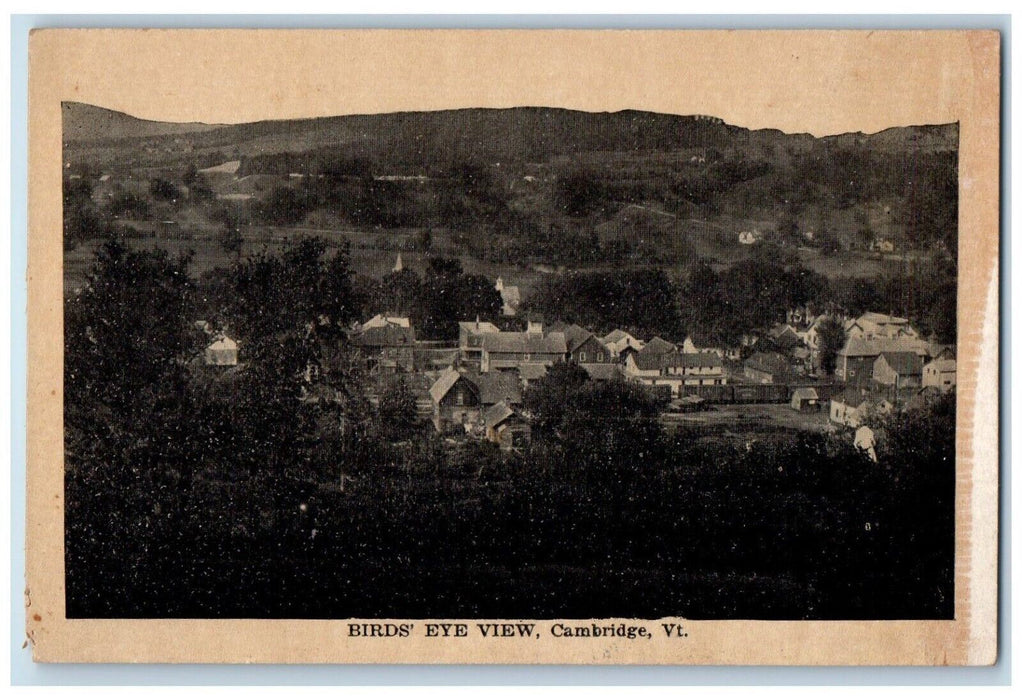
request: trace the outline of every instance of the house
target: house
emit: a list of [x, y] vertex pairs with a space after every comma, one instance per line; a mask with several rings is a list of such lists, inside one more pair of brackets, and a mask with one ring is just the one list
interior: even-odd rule
[[591, 332], [575, 324], [572, 324], [564, 327], [562, 331], [564, 335], [567, 349], [566, 360], [581, 363], [612, 363], [614, 360], [609, 349]]
[[933, 387], [938, 389], [942, 392], [948, 392], [955, 388], [956, 384], [956, 360], [952, 358], [950, 359], [934, 359], [922, 368], [921, 387]]
[[499, 332], [482, 335], [480, 370], [484, 372], [518, 369], [523, 363], [536, 363], [550, 365], [563, 360], [567, 351], [567, 347], [564, 334], [555, 332], [544, 334], [541, 321], [530, 319], [526, 332]]
[[479, 420], [482, 407], [480, 397], [479, 387], [466, 375], [456, 369], [450, 368], [442, 373], [429, 389], [429, 393], [433, 406], [433, 422], [438, 433], [461, 428], [467, 433]]
[[612, 363], [580, 363], [580, 367], [586, 371], [592, 381], [600, 382], [621, 380], [623, 376], [620, 365]]
[[494, 372], [483, 374], [466, 373], [467, 377], [478, 387], [480, 402], [484, 407], [502, 403], [512, 406], [519, 406], [522, 402], [522, 387], [518, 375], [513, 372]]
[[663, 376], [667, 382], [672, 384], [673, 393], [678, 394], [681, 386], [710, 386], [727, 384], [722, 359], [716, 352], [703, 352], [694, 353], [678, 353], [666, 356], [663, 365]]
[[757, 352], [750, 356], [744, 363], [744, 376], [758, 383], [773, 384], [787, 382], [791, 377], [792, 369], [787, 359], [778, 353], [774, 352]]
[[204, 354], [205, 364], [211, 366], [236, 366], [238, 363], [238, 345], [234, 340], [224, 335], [206, 347]]
[[616, 329], [599, 339], [608, 350], [616, 361], [625, 362], [628, 356], [637, 352], [643, 348], [643, 342], [625, 331]]
[[360, 351], [369, 370], [413, 372], [415, 367], [415, 330], [409, 325], [387, 323], [386, 325], [370, 325], [353, 334], [350, 340]]
[[661, 376], [667, 358], [678, 353], [677, 348], [672, 344], [658, 337], [654, 337], [638, 352], [626, 355], [625, 365], [625, 373], [635, 378], [655, 378]]
[[520, 415], [505, 403], [501, 402], [483, 409], [481, 417], [485, 430], [485, 436], [487, 440], [500, 446], [501, 450], [521, 449], [527, 447], [531, 440], [531, 427]]
[[864, 393], [851, 390], [847, 390], [841, 394], [832, 397], [830, 403], [830, 420], [836, 424], [855, 428], [862, 424], [866, 414], [872, 406]]
[[528, 388], [529, 384], [546, 376], [547, 372], [547, 364], [527, 362], [521, 364], [518, 368], [518, 374], [524, 388]]
[[779, 323], [774, 326], [767, 332], [767, 336], [773, 345], [778, 349], [782, 351], [787, 351], [795, 347], [800, 344], [800, 338], [794, 327], [786, 323]]
[[882, 353], [911, 352], [924, 359], [928, 351], [925, 343], [917, 338], [909, 336], [895, 337], [877, 337], [869, 339], [863, 337], [849, 336], [842, 350], [838, 350], [835, 371], [835, 375], [844, 382], [861, 384], [872, 379], [874, 363]]
[[923, 367], [922, 359], [915, 352], [882, 352], [874, 362], [872, 374], [873, 380], [883, 385], [892, 387], [897, 390], [909, 387], [919, 387], [921, 383]]
[[826, 321], [838, 317], [828, 314], [822, 314], [815, 317], [809, 325], [805, 332], [801, 334], [802, 341], [810, 350], [814, 357], [820, 349], [821, 341], [819, 329], [822, 324]]
[[917, 332], [911, 325], [907, 319], [890, 315], [873, 312], [867, 312], [856, 318], [845, 322], [845, 331], [848, 338], [872, 339], [883, 338], [887, 339], [908, 338], [915, 339], [919, 337]]
[[459, 350], [463, 359], [471, 361], [481, 361], [483, 337], [488, 334], [500, 333], [500, 329], [492, 323], [482, 322], [477, 318], [474, 322], [459, 322]]
[[790, 406], [792, 409], [802, 413], [810, 413], [819, 412], [822, 407], [822, 402], [816, 389], [811, 387], [800, 387], [793, 392]]
[[711, 352], [716, 354], [720, 357], [735, 360], [741, 359], [742, 347], [750, 347], [756, 343], [759, 339], [750, 334], [744, 334], [742, 338], [741, 345], [737, 347], [727, 348], [697, 344], [695, 338], [691, 335], [686, 336], [680, 348], [682, 353], [689, 354], [694, 354], [704, 352]]
[[750, 231], [743, 231], [738, 234], [738, 240], [740, 244], [749, 245], [759, 242], [762, 238], [762, 233], [758, 230], [754, 230]]
[[680, 353], [676, 351], [657, 354], [649, 352], [644, 351], [628, 358], [623, 372], [632, 379], [655, 389], [661, 389], [673, 396], [681, 396], [683, 387], [721, 385], [726, 383], [722, 361], [719, 355], [711, 352], [693, 353]]
[[407, 328], [411, 327], [410, 319], [407, 317], [389, 314], [378, 314], [361, 325], [360, 330], [364, 331], [373, 328], [384, 327], [389, 325]]
[[502, 303], [502, 315], [507, 316], [515, 316], [518, 308], [521, 303], [521, 294], [518, 286], [510, 285], [505, 285], [501, 277], [497, 277], [495, 288], [501, 295]]

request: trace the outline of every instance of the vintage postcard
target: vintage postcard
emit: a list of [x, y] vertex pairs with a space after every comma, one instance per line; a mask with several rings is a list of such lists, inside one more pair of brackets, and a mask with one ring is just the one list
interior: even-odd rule
[[170, 662], [982, 665], [997, 659], [998, 323], [1000, 36], [992, 31], [615, 31], [39, 30], [31, 36], [30, 93], [27, 635], [39, 662]]

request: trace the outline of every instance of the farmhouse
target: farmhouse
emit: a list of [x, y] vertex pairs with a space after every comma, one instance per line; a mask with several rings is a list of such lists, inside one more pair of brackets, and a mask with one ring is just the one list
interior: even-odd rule
[[637, 352], [643, 348], [643, 343], [630, 334], [620, 329], [616, 329], [600, 339], [600, 340], [611, 354], [612, 358], [620, 362], [624, 362], [628, 356]]
[[481, 416], [484, 426], [486, 439], [500, 446], [502, 450], [520, 449], [526, 447], [531, 440], [531, 427], [520, 415], [505, 403], [501, 402], [483, 410]]
[[479, 421], [481, 406], [479, 387], [467, 376], [455, 369], [450, 368], [443, 372], [429, 389], [429, 394], [433, 404], [433, 421], [437, 432], [444, 432], [460, 428], [467, 432]]
[[775, 352], [756, 352], [744, 362], [744, 376], [753, 381], [766, 384], [783, 383], [789, 380], [791, 373], [790, 363], [781, 355]]
[[563, 360], [567, 352], [567, 348], [564, 334], [555, 332], [544, 335], [541, 322], [530, 319], [526, 332], [500, 332], [486, 334], [482, 336], [480, 370], [484, 372], [518, 369], [523, 363], [536, 363], [550, 365]]
[[913, 352], [884, 352], [874, 361], [873, 370], [873, 379], [880, 384], [892, 387], [897, 390], [910, 387], [919, 387], [921, 384], [923, 365], [921, 358]]
[[912, 327], [907, 319], [874, 312], [866, 312], [857, 318], [845, 322], [845, 331], [848, 338], [875, 339], [918, 338], [919, 336], [916, 330]]
[[925, 365], [922, 369], [921, 387], [933, 387], [938, 389], [942, 392], [948, 392], [955, 388], [956, 384], [956, 359], [936, 359]]
[[556, 330], [560, 330], [564, 335], [567, 349], [566, 360], [581, 363], [608, 363], [613, 362], [610, 350], [591, 332], [573, 323], [561, 329], [554, 327]]
[[722, 385], [726, 383], [722, 361], [719, 355], [713, 352], [699, 352], [697, 353], [679, 353], [666, 356], [663, 365], [663, 376], [668, 380], [677, 378], [681, 379], [680, 383], [673, 387], [675, 394], [679, 393], [678, 386], [711, 386]]
[[635, 378], [654, 378], [662, 375], [666, 360], [670, 356], [677, 354], [677, 348], [672, 344], [658, 337], [654, 337], [639, 352], [627, 355], [625, 361], [625, 372]]
[[832, 398], [830, 402], [830, 420], [836, 424], [851, 427], [858, 427], [862, 423], [866, 413], [870, 409], [870, 404], [863, 393], [849, 390]]
[[482, 356], [482, 344], [484, 335], [499, 333], [500, 329], [492, 323], [482, 322], [477, 318], [474, 322], [459, 322], [459, 350], [463, 359], [471, 361], [480, 361]]
[[917, 338], [905, 336], [895, 338], [887, 337], [880, 337], [869, 339], [862, 337], [850, 336], [842, 349], [838, 351], [835, 374], [840, 380], [851, 383], [861, 383], [872, 379], [874, 363], [882, 353], [893, 353], [910, 352], [924, 358], [927, 353], [926, 344]]
[[387, 323], [383, 325], [370, 325], [353, 334], [350, 341], [358, 347], [368, 370], [414, 372], [415, 353], [414, 355], [415, 339], [414, 329], [409, 325], [398, 323]]

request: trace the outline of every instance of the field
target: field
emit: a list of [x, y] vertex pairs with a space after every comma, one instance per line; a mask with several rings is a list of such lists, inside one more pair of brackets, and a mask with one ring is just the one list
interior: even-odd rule
[[750, 436], [781, 431], [804, 430], [823, 433], [835, 431], [834, 426], [829, 423], [827, 412], [811, 413], [800, 413], [794, 410], [787, 404], [737, 404], [729, 405], [712, 406], [703, 411], [681, 414], [671, 413], [662, 415], [662, 422], [669, 431], [679, 427], [694, 428], [709, 435], [716, 434], [734, 436]]

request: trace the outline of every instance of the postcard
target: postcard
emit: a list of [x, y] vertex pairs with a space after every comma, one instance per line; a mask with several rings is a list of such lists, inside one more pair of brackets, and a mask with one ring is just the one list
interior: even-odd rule
[[990, 31], [46, 30], [33, 32], [30, 49], [27, 637], [39, 662], [984, 665], [997, 659], [1000, 34]]

